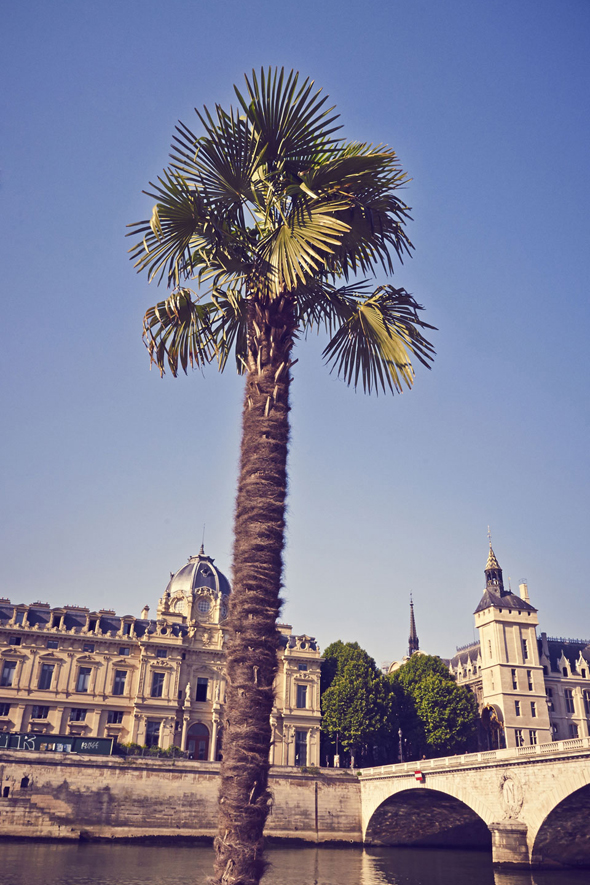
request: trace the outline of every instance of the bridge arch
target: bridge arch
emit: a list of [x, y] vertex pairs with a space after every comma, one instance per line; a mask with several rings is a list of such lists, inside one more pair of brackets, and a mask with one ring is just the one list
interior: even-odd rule
[[365, 840], [369, 824], [376, 811], [385, 801], [401, 792], [424, 792], [429, 793], [438, 792], [446, 795], [465, 805], [488, 826], [499, 817], [492, 804], [488, 804], [482, 797], [486, 795], [461, 779], [438, 772], [426, 775], [426, 783], [417, 783], [413, 776], [365, 778], [361, 779], [362, 835]]
[[555, 805], [542, 822], [535, 836], [532, 851], [532, 864], [543, 866], [573, 866], [590, 867], [590, 784], [586, 784], [568, 795]]
[[393, 792], [376, 807], [368, 820], [364, 834], [364, 843], [375, 845], [405, 845], [485, 848], [491, 851], [492, 839], [486, 820], [473, 807], [474, 802], [467, 803], [448, 792], [422, 786], [421, 788], [409, 787]]

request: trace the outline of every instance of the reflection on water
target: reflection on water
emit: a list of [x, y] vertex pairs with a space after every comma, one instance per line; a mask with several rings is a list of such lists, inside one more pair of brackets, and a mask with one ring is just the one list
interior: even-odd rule
[[[360, 848], [273, 848], [269, 852], [270, 867], [264, 879], [264, 885], [588, 885], [588, 871], [530, 872], [502, 872], [493, 870], [490, 857], [486, 852], [448, 850], [377, 848], [364, 851]], [[213, 852], [209, 846], [164, 846], [108, 844], [0, 842], [0, 885], [204, 885], [212, 871]]]

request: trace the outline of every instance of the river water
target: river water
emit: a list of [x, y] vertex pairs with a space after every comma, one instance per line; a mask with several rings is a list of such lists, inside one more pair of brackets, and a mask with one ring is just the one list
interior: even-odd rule
[[[267, 852], [271, 866], [264, 879], [264, 885], [589, 885], [590, 871], [499, 872], [492, 869], [490, 855], [485, 852], [426, 849], [383, 848], [379, 849], [308, 847], [272, 848]], [[208, 846], [157, 846], [133, 844], [16, 842], [0, 841], [0, 885], [205, 885], [212, 869], [213, 851]]]

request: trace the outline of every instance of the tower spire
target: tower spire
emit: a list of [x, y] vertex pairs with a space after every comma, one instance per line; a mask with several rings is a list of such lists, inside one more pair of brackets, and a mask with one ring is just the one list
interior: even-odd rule
[[412, 595], [410, 593], [410, 630], [409, 641], [408, 656], [411, 656], [415, 652], [419, 650], [419, 641], [416, 628]]
[[486, 589], [490, 590], [502, 596], [505, 595], [502, 570], [492, 547], [490, 530], [488, 525], [488, 530], [489, 550], [487, 562], [484, 570], [486, 577]]

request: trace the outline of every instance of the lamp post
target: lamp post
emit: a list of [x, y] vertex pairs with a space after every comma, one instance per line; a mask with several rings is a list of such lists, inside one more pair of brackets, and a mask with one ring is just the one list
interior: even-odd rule
[[399, 746], [399, 761], [403, 763], [403, 750], [402, 735], [402, 731], [401, 726], [398, 730]]

